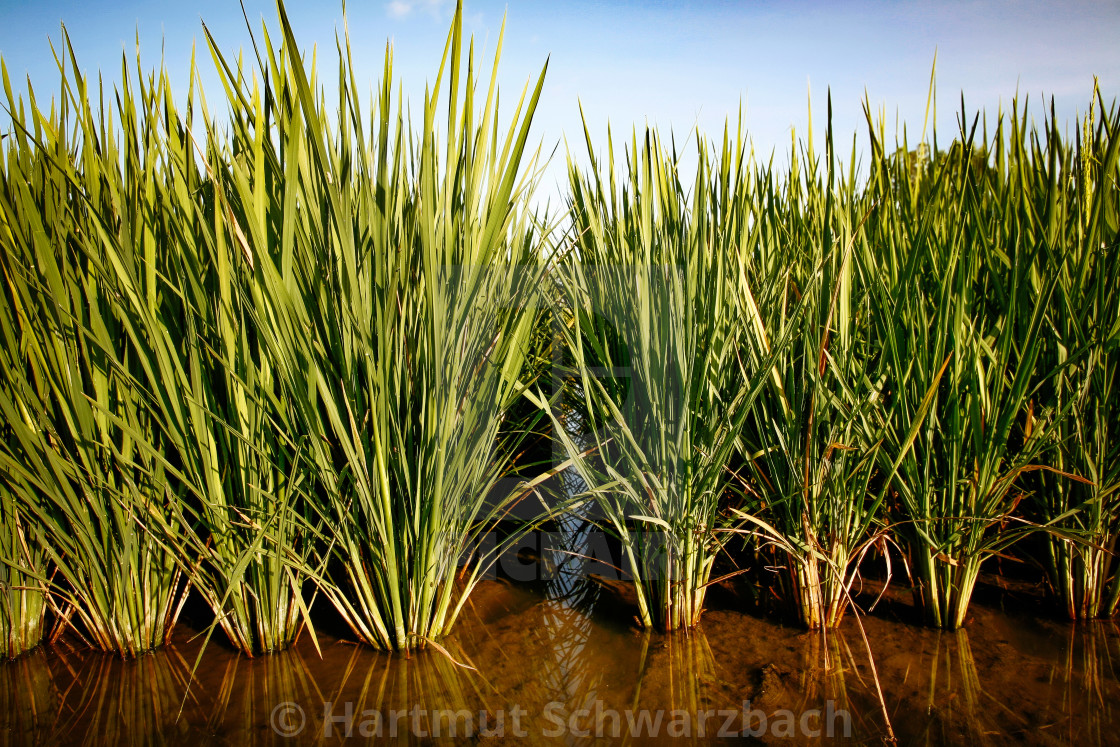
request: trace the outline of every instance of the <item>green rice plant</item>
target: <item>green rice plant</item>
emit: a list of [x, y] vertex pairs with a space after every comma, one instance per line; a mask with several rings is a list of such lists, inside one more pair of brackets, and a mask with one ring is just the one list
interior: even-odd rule
[[973, 158], [976, 121], [945, 154], [933, 149], [933, 158], [914, 175], [907, 158], [883, 157], [883, 127], [871, 128], [874, 151], [870, 190], [885, 208], [874, 212], [867, 223], [873, 263], [880, 269], [872, 278], [872, 314], [880, 355], [874, 370], [887, 375], [884, 442], [879, 458], [891, 495], [892, 515], [916, 577], [915, 597], [929, 625], [953, 629], [962, 626], [983, 559], [1007, 547], [1032, 528], [1021, 523], [1016, 508], [1026, 493], [1019, 477], [1044, 467], [1037, 461], [1063, 411], [1032, 406], [1036, 398], [1035, 373], [1042, 346], [1044, 320], [1054, 287], [1054, 273], [1038, 271], [1038, 247], [1021, 225], [1003, 178], [978, 169]]
[[[216, 185], [239, 227], [238, 242], [252, 266], [257, 335], [304, 436], [316, 494], [310, 505], [325, 524], [322, 550], [328, 572], [316, 577], [321, 590], [361, 642], [401, 650], [424, 646], [447, 633], [493, 554], [465, 570], [458, 585], [461, 560], [532, 485], [498, 488], [521, 434], [503, 429], [504, 417], [525, 386], [521, 380], [538, 311], [536, 294], [544, 269], [539, 225], [526, 209], [537, 156], [525, 157], [529, 127], [543, 84], [543, 74], [530, 93], [527, 87], [504, 132], [499, 127], [495, 72], [483, 101], [478, 97], [473, 41], [464, 61], [461, 6], [455, 14], [437, 81], [426, 96], [418, 132], [392, 94], [392, 56], [389, 50], [367, 130], [347, 39], [341, 41], [337, 116], [329, 111], [281, 10], [283, 46], [277, 51], [266, 32], [261, 43], [265, 96], [238, 94], [241, 73], [223, 62], [234, 118], [245, 117], [245, 151]], [[436, 132], [442, 85], [448, 89], [446, 130]]]
[[[260, 325], [269, 323], [272, 302], [246, 242], [245, 231], [266, 246], [275, 230], [265, 215], [281, 203], [284, 173], [261, 138], [268, 138], [269, 124], [262, 122], [260, 86], [249, 87], [242, 77], [233, 78], [208, 36], [227, 94], [231, 114], [230, 135], [220, 131], [210, 115], [192, 63], [192, 87], [184, 115], [177, 114], [164, 75], [152, 91], [140, 83], [141, 91], [160, 105], [167, 125], [159, 143], [169, 166], [158, 191], [162, 198], [160, 234], [169, 248], [161, 274], [163, 301], [153, 312], [132, 295], [124, 311], [152, 348], [149, 383], [164, 431], [163, 455], [175, 461], [184, 509], [194, 520], [191, 533], [185, 533], [180, 546], [194, 586], [213, 609], [217, 624], [236, 648], [249, 655], [287, 648], [310, 621], [304, 593], [307, 580], [322, 571], [311, 559], [318, 553], [315, 514], [305, 501], [309, 478], [297, 408], [277, 372], [277, 363], [262, 340]], [[194, 141], [194, 106], [198, 101], [206, 130], [205, 147]]]
[[601, 523], [621, 538], [626, 570], [634, 580], [642, 626], [668, 630], [697, 624], [716, 555], [730, 535], [718, 533], [729, 525], [722, 510], [733, 497], [734, 487], [729, 462], [750, 404], [768, 370], [766, 363], [748, 374], [740, 357], [747, 342], [744, 299], [751, 297], [753, 278], [746, 277], [739, 247], [748, 216], [743, 212], [747, 152], [741, 136], [733, 142], [726, 129], [721, 150], [713, 157], [709, 146], [699, 141], [697, 173], [689, 196], [678, 178], [676, 153], [665, 151], [656, 132], [648, 131], [640, 143], [635, 132], [627, 151], [627, 171], [618, 175], [608, 132], [609, 161], [600, 169], [585, 127], [591, 171], [584, 176], [569, 161], [573, 247], [556, 269], [573, 323], [557, 325], [573, 362], [586, 434], [580, 445], [553, 414], [556, 431], [602, 517]]
[[7, 487], [6, 480], [0, 483], [0, 658], [17, 657], [33, 649], [41, 642], [44, 632], [45, 614], [48, 606], [45, 588], [41, 580], [44, 574], [43, 552], [39, 545], [39, 539], [21, 519], [18, 500]]
[[[22, 425], [35, 427], [22, 403], [17, 379], [8, 373], [22, 364], [17, 337], [18, 321], [12, 298], [6, 294], [10, 284], [2, 286], [5, 294], [0, 301], [0, 369], [2, 373], [0, 393], [0, 409], [3, 413], [5, 425], [0, 429], [4, 446], [0, 451], [0, 658], [16, 657], [36, 647], [42, 640], [48, 600], [44, 583], [46, 565], [37, 523], [28, 523], [18, 486], [23, 479], [17, 466], [14, 470], [9, 458], [20, 453], [19, 443], [11, 423], [22, 420]], [[0, 224], [0, 228], [7, 232], [7, 224]]]
[[[543, 272], [538, 225], [523, 207], [531, 185], [521, 168], [530, 124], [544, 77], [519, 105], [504, 139], [499, 131], [495, 80], [477, 113], [473, 42], [462, 81], [460, 8], [442, 61], [451, 78], [446, 154], [442, 158], [435, 125], [439, 85], [425, 100], [423, 130], [415, 140], [399, 103], [393, 116], [390, 53], [371, 129], [365, 132], [350, 55], [340, 44], [340, 117], [336, 131], [299, 54], [282, 5], [278, 6], [285, 44], [274, 50], [265, 28], [259, 81], [230, 66], [209, 38], [229, 105], [232, 136], [221, 133], [193, 80], [185, 114], [177, 113], [164, 71], [131, 85], [127, 69], [116, 95], [118, 123], [104, 104], [95, 114], [75, 62], [73, 91], [63, 72], [63, 108], [47, 117], [35, 107], [9, 143], [7, 222], [15, 309], [40, 304], [35, 318], [13, 311], [21, 357], [8, 367], [20, 391], [33, 390], [34, 426], [18, 433], [9, 462], [20, 467], [21, 506], [45, 529], [62, 582], [57, 590], [103, 644], [130, 654], [161, 642], [160, 631], [122, 642], [98, 585], [81, 580], [97, 564], [70, 548], [90, 533], [67, 513], [92, 502], [81, 491], [112, 490], [101, 498], [107, 534], [98, 547], [114, 559], [149, 567], [159, 559], [162, 574], [131, 599], [130, 613], [154, 592], [161, 613], [146, 616], [167, 628], [180, 570], [200, 589], [232, 643], [246, 653], [282, 649], [308, 621], [303, 582], [313, 577], [362, 640], [389, 648], [422, 645], [448, 629], [486, 563], [478, 564], [463, 586], [453, 584], [460, 562], [486, 530], [539, 482], [497, 489], [522, 432], [502, 427], [506, 412], [521, 397], [521, 375], [537, 318], [536, 287]], [[206, 148], [194, 141], [195, 102], [205, 118]], [[74, 366], [91, 393], [75, 389], [66, 366]], [[57, 442], [55, 420], [81, 432]], [[39, 184], [48, 186], [42, 199], [23, 193]], [[52, 349], [53, 338], [71, 341], [69, 348]]]
[[[147, 187], [157, 203], [147, 226], [165, 248], [158, 277], [159, 301], [151, 305], [140, 293], [123, 293], [117, 310], [130, 324], [145, 355], [142, 384], [160, 424], [160, 440], [145, 443], [154, 457], [173, 465], [179, 507], [192, 523], [173, 544], [193, 584], [214, 611], [217, 624], [236, 648], [249, 655], [285, 649], [310, 622], [305, 591], [309, 578], [321, 578], [318, 514], [309, 504], [308, 491], [314, 486], [297, 405], [278, 372], [279, 362], [261, 329], [275, 317], [276, 295], [254, 255], [280, 251], [276, 239], [281, 206], [296, 193], [298, 180], [281, 165], [271, 144], [273, 124], [267, 120], [261, 100], [274, 95], [267, 69], [263, 82], [249, 83], [240, 67], [234, 73], [207, 32], [207, 37], [223, 86], [230, 119], [227, 131], [212, 118], [192, 60], [191, 85], [184, 113], [176, 109], [165, 74], [136, 84], [145, 122], [158, 125], [146, 140], [165, 165], [156, 183]], [[195, 108], [200, 109], [205, 143], [195, 141]], [[295, 271], [288, 267], [284, 283], [293, 282]]]
[[[1048, 374], [1047, 388], [1057, 405], [1069, 404], [1069, 415], [1055, 423], [1055, 442], [1043, 458], [1056, 469], [1088, 478], [1089, 482], [1073, 481], [1045, 473], [1039, 475], [1038, 502], [1042, 520], [1058, 529], [1047, 536], [1049, 576], [1066, 614], [1072, 619], [1114, 615], [1120, 598], [1120, 576], [1114, 559], [1120, 527], [1120, 405], [1115, 394], [1120, 386], [1120, 280], [1120, 190], [1117, 183], [1120, 143], [1115, 106], [1107, 109], [1098, 92], [1072, 146], [1061, 142], [1056, 132], [1048, 132], [1048, 148], [1053, 157], [1044, 161], [1035, 144], [1034, 166], [1025, 179], [1034, 204], [1024, 218], [1047, 251], [1043, 261], [1059, 275], [1054, 298], [1047, 311], [1043, 370]], [[1026, 145], [1013, 132], [1012, 146], [1022, 150]], [[1016, 161], [1026, 162], [1025, 152]]]
[[773, 339], [792, 339], [777, 356], [740, 435], [749, 500], [745, 508], [732, 510], [765, 545], [774, 545], [784, 557], [783, 582], [799, 620], [809, 628], [834, 627], [841, 622], [863, 554], [884, 535], [878, 516], [883, 494], [871, 482], [877, 468], [879, 406], [883, 381], [870, 379], [871, 349], [867, 269], [861, 262], [868, 248], [860, 230], [863, 219], [876, 205], [860, 195], [856, 184], [855, 153], [846, 179], [835, 156], [830, 115], [823, 171], [811, 141], [792, 151], [789, 177], [780, 182], [769, 166], [757, 170], [748, 207], [751, 229], [743, 245], [748, 276], [765, 279], [760, 285], [772, 291], [751, 307], [751, 364], [760, 367]]
[[4, 386], [0, 396], [8, 431], [0, 458], [5, 479], [5, 502], [14, 499], [19, 520], [37, 537], [51, 573], [36, 569], [39, 584], [49, 583], [52, 603], [64, 624], [76, 616], [95, 646], [129, 656], [161, 645], [174, 623], [183, 587], [175, 550], [169, 546], [184, 525], [164, 462], [141, 444], [159, 441], [159, 427], [143, 389], [144, 343], [117, 310], [122, 293], [137, 293], [153, 302], [158, 293], [155, 264], [160, 245], [145, 220], [155, 209], [151, 186], [157, 182], [158, 149], [143, 147], [153, 124], [138, 118], [127, 87], [119, 92], [120, 137], [115, 136], [106, 105], [95, 119], [84, 79], [78, 76], [71, 85], [61, 60], [62, 89], [49, 114], [38, 107], [31, 90], [29, 111], [15, 101], [3, 71], [13, 126], [6, 139], [0, 211], [3, 215]]

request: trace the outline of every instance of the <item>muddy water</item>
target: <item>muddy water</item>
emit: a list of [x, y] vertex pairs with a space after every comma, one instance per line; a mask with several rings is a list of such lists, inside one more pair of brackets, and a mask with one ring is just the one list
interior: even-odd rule
[[[676, 635], [640, 634], [632, 626], [624, 587], [560, 575], [554, 582], [532, 590], [499, 580], [483, 582], [442, 653], [430, 649], [407, 658], [386, 655], [321, 635], [322, 658], [306, 635], [292, 652], [246, 660], [214, 642], [206, 649], [192, 683], [190, 673], [201, 644], [181, 627], [167, 650], [129, 662], [93, 652], [69, 638], [0, 667], [0, 741], [4, 744], [336, 744], [346, 736], [396, 743], [458, 742], [584, 744], [740, 741], [757, 732], [771, 743], [812, 742], [817, 731], [859, 743], [877, 743], [886, 733], [886, 722], [859, 626], [853, 618], [827, 638], [744, 612], [733, 586], [716, 589], [700, 629]], [[890, 723], [903, 744], [1105, 744], [1120, 741], [1120, 632], [1114, 624], [1068, 625], [1030, 614], [1031, 595], [1002, 591], [992, 582], [982, 591], [967, 628], [957, 633], [930, 631], [910, 623], [904, 595], [891, 590], [873, 614], [863, 618]]]

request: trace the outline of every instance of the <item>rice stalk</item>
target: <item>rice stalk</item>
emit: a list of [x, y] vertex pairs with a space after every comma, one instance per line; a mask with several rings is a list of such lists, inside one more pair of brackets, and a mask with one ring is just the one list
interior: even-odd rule
[[1058, 157], [1038, 166], [1031, 175], [1037, 202], [1045, 201], [1045, 209], [1031, 213], [1031, 225], [1046, 249], [1045, 264], [1059, 275], [1053, 301], [1047, 309], [1046, 346], [1043, 356], [1048, 391], [1057, 404], [1069, 404], [1068, 416], [1055, 423], [1055, 439], [1044, 458], [1059, 471], [1085, 476], [1088, 482], [1072, 481], [1048, 474], [1039, 475], [1038, 505], [1042, 520], [1056, 528], [1047, 537], [1049, 574], [1066, 615], [1072, 620], [1115, 615], [1120, 594], [1120, 576], [1115, 559], [1120, 523], [1120, 442], [1116, 425], [1120, 416], [1117, 399], [1120, 334], [1120, 270], [1117, 229], [1120, 199], [1116, 178], [1120, 144], [1115, 107], [1106, 109], [1098, 91], [1073, 143], [1063, 143], [1051, 132], [1048, 146]]
[[[874, 155], [871, 190], [889, 209], [873, 214], [867, 225], [875, 264], [881, 269], [872, 279], [873, 316], [880, 355], [875, 367], [887, 377], [887, 400], [881, 466], [889, 487], [892, 516], [916, 578], [915, 597], [929, 625], [953, 629], [963, 625], [982, 561], [1035, 529], [1021, 522], [1020, 501], [1027, 495], [1022, 475], [1050, 466], [1038, 462], [1056, 421], [1064, 417], [1065, 407], [1037, 406], [1036, 372], [1042, 347], [1044, 321], [1055, 285], [1054, 273], [1036, 262], [1040, 250], [1019, 219], [1008, 176], [989, 166], [982, 143], [976, 143], [978, 117], [969, 122], [962, 107], [960, 137], [946, 152], [933, 148], [931, 159], [911, 174], [913, 159], [904, 140], [896, 155], [882, 156], [882, 129], [872, 125]], [[1002, 119], [993, 143], [1002, 152]], [[1020, 122], [1013, 108], [1011, 121]]]

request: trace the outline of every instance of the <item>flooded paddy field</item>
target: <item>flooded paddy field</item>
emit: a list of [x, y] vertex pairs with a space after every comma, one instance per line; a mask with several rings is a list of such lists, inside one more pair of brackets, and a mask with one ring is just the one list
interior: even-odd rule
[[[831, 737], [851, 743], [879, 743], [888, 735], [882, 705], [901, 744], [1109, 744], [1120, 722], [1116, 663], [1120, 661], [1120, 629], [1114, 622], [1064, 623], [1031, 613], [1042, 602], [1031, 586], [985, 575], [966, 628], [955, 632], [927, 629], [912, 619], [908, 593], [895, 583], [869, 616], [847, 618], [840, 630], [823, 635], [750, 612], [731, 581], [715, 587], [700, 627], [667, 635], [639, 631], [629, 618], [627, 585], [585, 577], [529, 587], [505, 581], [485, 581], [471, 598], [465, 616], [443, 645], [404, 657], [353, 644], [331, 631], [319, 631], [319, 652], [307, 634], [288, 652], [249, 658], [234, 653], [216, 634], [206, 648], [189, 625], [180, 625], [166, 649], [128, 661], [91, 650], [71, 635], [0, 667], [2, 744], [338, 744], [350, 739], [407, 744], [600, 744], [727, 743], [758, 737], [772, 743], [807, 743]], [[880, 588], [868, 582], [860, 601], [873, 602]], [[870, 640], [875, 666], [872, 671], [859, 623]]]

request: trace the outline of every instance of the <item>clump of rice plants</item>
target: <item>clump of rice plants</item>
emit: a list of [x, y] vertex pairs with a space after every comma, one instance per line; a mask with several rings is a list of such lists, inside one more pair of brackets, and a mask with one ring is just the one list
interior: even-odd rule
[[63, 624], [81, 621], [75, 629], [99, 648], [130, 656], [162, 645], [174, 623], [183, 586], [175, 539], [185, 526], [165, 460], [147, 445], [161, 443], [160, 428], [146, 389], [147, 344], [119, 312], [121, 297], [133, 294], [153, 305], [161, 292], [156, 279], [157, 255], [163, 250], [149, 222], [161, 213], [150, 187], [159, 181], [159, 148], [147, 148], [155, 122], [139, 116], [129, 87], [118, 90], [119, 138], [106, 105], [95, 116], [85, 80], [79, 75], [71, 82], [61, 61], [62, 87], [50, 113], [38, 108], [32, 90], [29, 110], [16, 103], [6, 87], [14, 124], [7, 138], [0, 212], [3, 216], [4, 407], [8, 427], [2, 446], [6, 512], [13, 511], [28, 535], [37, 537], [50, 574], [37, 567], [39, 583], [50, 582], [50, 600]]
[[[824, 160], [795, 141], [788, 175], [779, 176], [727, 127], [718, 146], [698, 135], [696, 178], [681, 179], [678, 153], [653, 131], [632, 134], [620, 169], [608, 131], [608, 158], [600, 164], [584, 125], [590, 172], [569, 165], [571, 246], [553, 246], [549, 221], [527, 208], [541, 165], [528, 140], [548, 66], [526, 84], [512, 112], [499, 112], [496, 67], [481, 72], [458, 5], [437, 74], [414, 120], [394, 89], [391, 47], [370, 106], [362, 106], [348, 34], [338, 38], [337, 98], [330, 101], [278, 3], [280, 34], [253, 37], [253, 63], [231, 62], [206, 32], [228, 122], [213, 118], [192, 60], [186, 105], [176, 105], [166, 73], [124, 72], [111, 94], [86, 81], [63, 32], [60, 92], [48, 107], [15, 98], [3, 71], [11, 127], [0, 146], [0, 633], [5, 657], [37, 646], [48, 614], [98, 647], [132, 657], [166, 641], [188, 585], [198, 590], [234, 647], [250, 655], [286, 648], [311, 624], [311, 601], [326, 598], [361, 642], [396, 651], [429, 645], [448, 632], [499, 547], [481, 552], [479, 542], [562, 466], [573, 465], [603, 525], [619, 537], [644, 627], [673, 630], [699, 621], [716, 556], [735, 533], [748, 533], [780, 553], [789, 599], [808, 628], [837, 626], [867, 548], [890, 536], [904, 549], [927, 622], [950, 629], [962, 625], [982, 562], [1028, 533], [1045, 530], [1051, 580], [1071, 618], [1115, 614], [1120, 603], [1120, 440], [1116, 439], [1120, 296], [1120, 137], [1099, 93], [1072, 143], [1063, 143], [1052, 107], [1040, 133], [1015, 104], [991, 137], [962, 111], [959, 137], [947, 148], [902, 142], [888, 155], [883, 124], [871, 123], [870, 173], [861, 184], [855, 150], [846, 171], [836, 156], [830, 119]], [[528, 433], [539, 438], [545, 412], [570, 461], [536, 478], [533, 459], [516, 462]], [[560, 375], [560, 359], [573, 366], [564, 415], [531, 382]], [[546, 359], [552, 322], [565, 349]]]
[[[217, 624], [236, 648], [249, 655], [287, 648], [310, 620], [305, 592], [309, 578], [319, 578], [317, 516], [307, 504], [307, 490], [313, 485], [298, 409], [278, 370], [281, 363], [265, 343], [262, 327], [272, 323], [276, 291], [263, 272], [262, 257], [277, 252], [275, 214], [297, 184], [285, 184], [285, 172], [269, 142], [272, 124], [266, 121], [261, 99], [274, 94], [271, 77], [249, 84], [242, 70], [232, 71], [208, 34], [212, 55], [228, 94], [230, 133], [222, 132], [211, 117], [200, 88], [192, 88], [185, 113], [180, 116], [167, 96], [164, 103], [167, 126], [161, 144], [170, 167], [162, 190], [168, 222], [162, 233], [171, 249], [161, 276], [166, 279], [162, 304], [154, 315], [133, 304], [127, 312], [154, 348], [152, 389], [168, 388], [171, 392], [156, 399], [167, 440], [164, 451], [175, 459], [182, 497], [195, 522], [185, 551], [192, 583], [214, 611]], [[192, 134], [196, 101], [200, 106], [207, 137], [200, 145]]]
[[[1069, 619], [1115, 615], [1120, 597], [1120, 576], [1115, 559], [1120, 523], [1120, 425], [1120, 323], [1120, 265], [1117, 261], [1120, 194], [1117, 184], [1120, 144], [1115, 107], [1106, 109], [1098, 91], [1073, 143], [1063, 143], [1056, 132], [1048, 132], [1049, 159], [1043, 160], [1036, 149], [1026, 185], [1036, 207], [1023, 217], [1047, 252], [1040, 262], [1059, 277], [1052, 302], [1048, 305], [1042, 370], [1045, 386], [1058, 406], [1068, 406], [1068, 415], [1054, 423], [1055, 444], [1044, 453], [1043, 460], [1062, 472], [1079, 474], [1088, 481], [1073, 481], [1054, 474], [1040, 473], [1038, 494], [1041, 519], [1056, 529], [1048, 534], [1048, 568], [1054, 588]], [[1010, 140], [1018, 150], [1026, 146], [1014, 133]], [[1020, 152], [1017, 163], [1029, 162], [1026, 152]]]
[[[304, 621], [303, 571], [313, 546], [293, 508], [294, 483], [302, 476], [288, 407], [257, 344], [250, 313], [252, 293], [233, 218], [214, 208], [215, 184], [204, 169], [225, 163], [220, 141], [210, 136], [210, 152], [197, 161], [191, 131], [195, 92], [192, 87], [184, 119], [176, 111], [165, 72], [133, 83], [126, 72], [117, 90], [117, 131], [111, 111], [102, 107], [96, 117], [85, 93], [86, 83], [72, 58], [64, 67], [61, 119], [34, 136], [20, 123], [13, 152], [41, 165], [36, 176], [51, 187], [37, 200], [12, 201], [11, 219], [27, 226], [11, 245], [14, 346], [23, 356], [6, 362], [6, 371], [40, 420], [31, 419], [8, 454], [20, 465], [20, 502], [14, 504], [34, 527], [44, 527], [51, 555], [76, 566], [57, 575], [62, 619], [76, 612], [99, 646], [130, 655], [161, 645], [173, 623], [184, 574], [216, 611], [217, 621], [235, 646], [249, 654], [286, 647]], [[95, 542], [84, 542], [83, 497], [58, 486], [76, 484], [92, 491], [108, 489], [106, 474], [121, 480], [127, 492], [150, 483], [145, 495], [122, 499], [109, 492], [103, 499], [92, 528], [106, 533]], [[73, 449], [100, 447], [93, 458], [80, 458], [72, 451], [59, 454], [71, 475], [59, 474], [48, 459], [68, 445], [53, 431], [79, 428]], [[60, 210], [57, 233], [34, 248], [36, 222]], [[51, 377], [87, 382], [96, 400], [79, 388], [50, 389]], [[76, 153], [67, 153], [64, 138], [53, 144], [45, 137], [72, 128]], [[49, 341], [60, 328], [72, 344], [64, 348]], [[34, 250], [55, 252], [50, 264], [35, 257]], [[112, 574], [89, 585], [81, 579], [98, 572]], [[141, 568], [118, 574], [111, 571], [120, 562]], [[73, 125], [66, 118], [71, 106], [79, 112]], [[64, 207], [42, 198], [69, 201]]]
[[862, 556], [884, 534], [878, 516], [883, 494], [871, 483], [876, 470], [877, 434], [882, 380], [871, 380], [866, 256], [866, 239], [860, 233], [863, 218], [877, 206], [856, 188], [855, 158], [846, 179], [837, 161], [832, 140], [831, 101], [823, 169], [811, 139], [791, 152], [790, 174], [781, 182], [769, 165], [758, 169], [748, 203], [751, 228], [742, 247], [748, 277], [767, 278], [758, 285], [771, 291], [749, 307], [752, 331], [749, 358], [760, 367], [774, 339], [791, 338], [777, 356], [740, 435], [747, 502], [733, 513], [746, 522], [745, 528], [783, 555], [783, 586], [800, 621], [809, 628], [834, 627], [841, 622]]
[[[99, 646], [130, 654], [160, 645], [174, 619], [182, 573], [200, 590], [232, 643], [247, 654], [284, 648], [309, 621], [304, 582], [312, 578], [363, 641], [390, 649], [423, 645], [448, 630], [486, 562], [457, 587], [458, 562], [532, 484], [496, 492], [522, 432], [503, 428], [504, 417], [523, 389], [521, 378], [539, 312], [535, 294], [545, 266], [539, 249], [545, 229], [526, 208], [537, 156], [526, 156], [529, 128], [544, 79], [523, 94], [504, 135], [499, 129], [496, 79], [480, 103], [473, 44], [464, 56], [461, 7], [456, 13], [436, 84], [425, 100], [419, 132], [392, 95], [392, 54], [387, 50], [381, 90], [367, 131], [348, 46], [340, 44], [339, 115], [335, 126], [279, 5], [284, 44], [275, 49], [265, 28], [258, 77], [228, 62], [209, 38], [230, 111], [230, 135], [212, 120], [194, 71], [184, 114], [176, 110], [164, 71], [131, 85], [127, 72], [116, 93], [116, 109], [95, 106], [71, 56], [73, 84], [64, 65], [61, 107], [46, 115], [31, 101], [29, 116], [8, 96], [16, 120], [5, 171], [5, 278], [14, 358], [7, 363], [9, 407], [27, 412], [28, 428], [15, 428], [5, 453], [18, 515], [42, 529], [63, 619], [76, 612]], [[437, 135], [441, 80], [449, 90], [446, 143]], [[195, 108], [201, 108], [206, 141], [195, 142]]]
[[558, 325], [574, 364], [586, 435], [578, 446], [559, 421], [556, 428], [606, 526], [621, 539], [627, 573], [635, 580], [641, 625], [668, 631], [698, 623], [716, 554], [731, 535], [719, 533], [729, 525], [723, 510], [735, 490], [728, 466], [751, 401], [769, 368], [745, 371], [741, 355], [748, 342], [744, 299], [751, 297], [753, 278], [746, 277], [739, 244], [747, 222], [742, 196], [748, 152], [741, 136], [733, 141], [727, 130], [718, 152], [698, 139], [696, 177], [688, 194], [677, 173], [677, 153], [666, 151], [656, 132], [647, 130], [641, 142], [635, 132], [627, 150], [627, 170], [616, 174], [613, 147], [608, 134], [609, 161], [599, 170], [589, 134], [586, 139], [592, 169], [585, 175], [570, 164], [572, 249], [557, 269], [572, 325]]
[[[1027, 493], [1021, 475], [1044, 467], [1038, 460], [1062, 411], [1036, 406], [1035, 373], [1042, 347], [1045, 318], [1054, 287], [1054, 273], [1036, 264], [1041, 250], [1020, 221], [1009, 182], [1029, 166], [1018, 162], [1019, 173], [990, 170], [977, 141], [977, 119], [946, 152], [933, 147], [932, 158], [914, 160], [904, 142], [898, 157], [882, 155], [883, 130], [872, 127], [874, 154], [870, 189], [887, 209], [875, 211], [866, 223], [878, 270], [872, 278], [873, 317], [880, 356], [875, 370], [887, 375], [884, 444], [880, 460], [890, 482], [893, 524], [907, 551], [917, 600], [929, 625], [953, 629], [962, 626], [983, 559], [1009, 546], [1031, 528], [1019, 522], [1018, 505]], [[999, 152], [1003, 121], [994, 140]]]
[[[525, 206], [534, 182], [536, 155], [526, 156], [529, 130], [543, 84], [543, 73], [531, 90], [526, 87], [505, 131], [499, 129], [496, 72], [500, 43], [484, 99], [480, 97], [473, 41], [464, 55], [461, 7], [457, 7], [437, 79], [423, 102], [421, 122], [414, 124], [392, 94], [392, 52], [387, 50], [382, 79], [369, 118], [358, 101], [348, 41], [341, 45], [337, 125], [318, 94], [314, 74], [306, 69], [285, 16], [281, 54], [265, 41], [271, 92], [244, 105], [257, 150], [277, 147], [271, 172], [284, 183], [266, 211], [246, 209], [245, 248], [254, 259], [255, 291], [266, 298], [257, 334], [296, 410], [319, 498], [311, 506], [324, 523], [322, 592], [360, 641], [389, 650], [422, 647], [448, 632], [486, 565], [487, 555], [456, 583], [462, 559], [529, 488], [495, 491], [521, 435], [503, 430], [503, 420], [523, 389], [522, 376], [538, 311], [537, 288], [546, 266], [539, 251], [543, 229]], [[266, 199], [267, 184], [250, 183], [252, 170], [238, 168], [231, 191], [247, 207]], [[437, 123], [442, 95], [446, 95], [446, 127]]]

